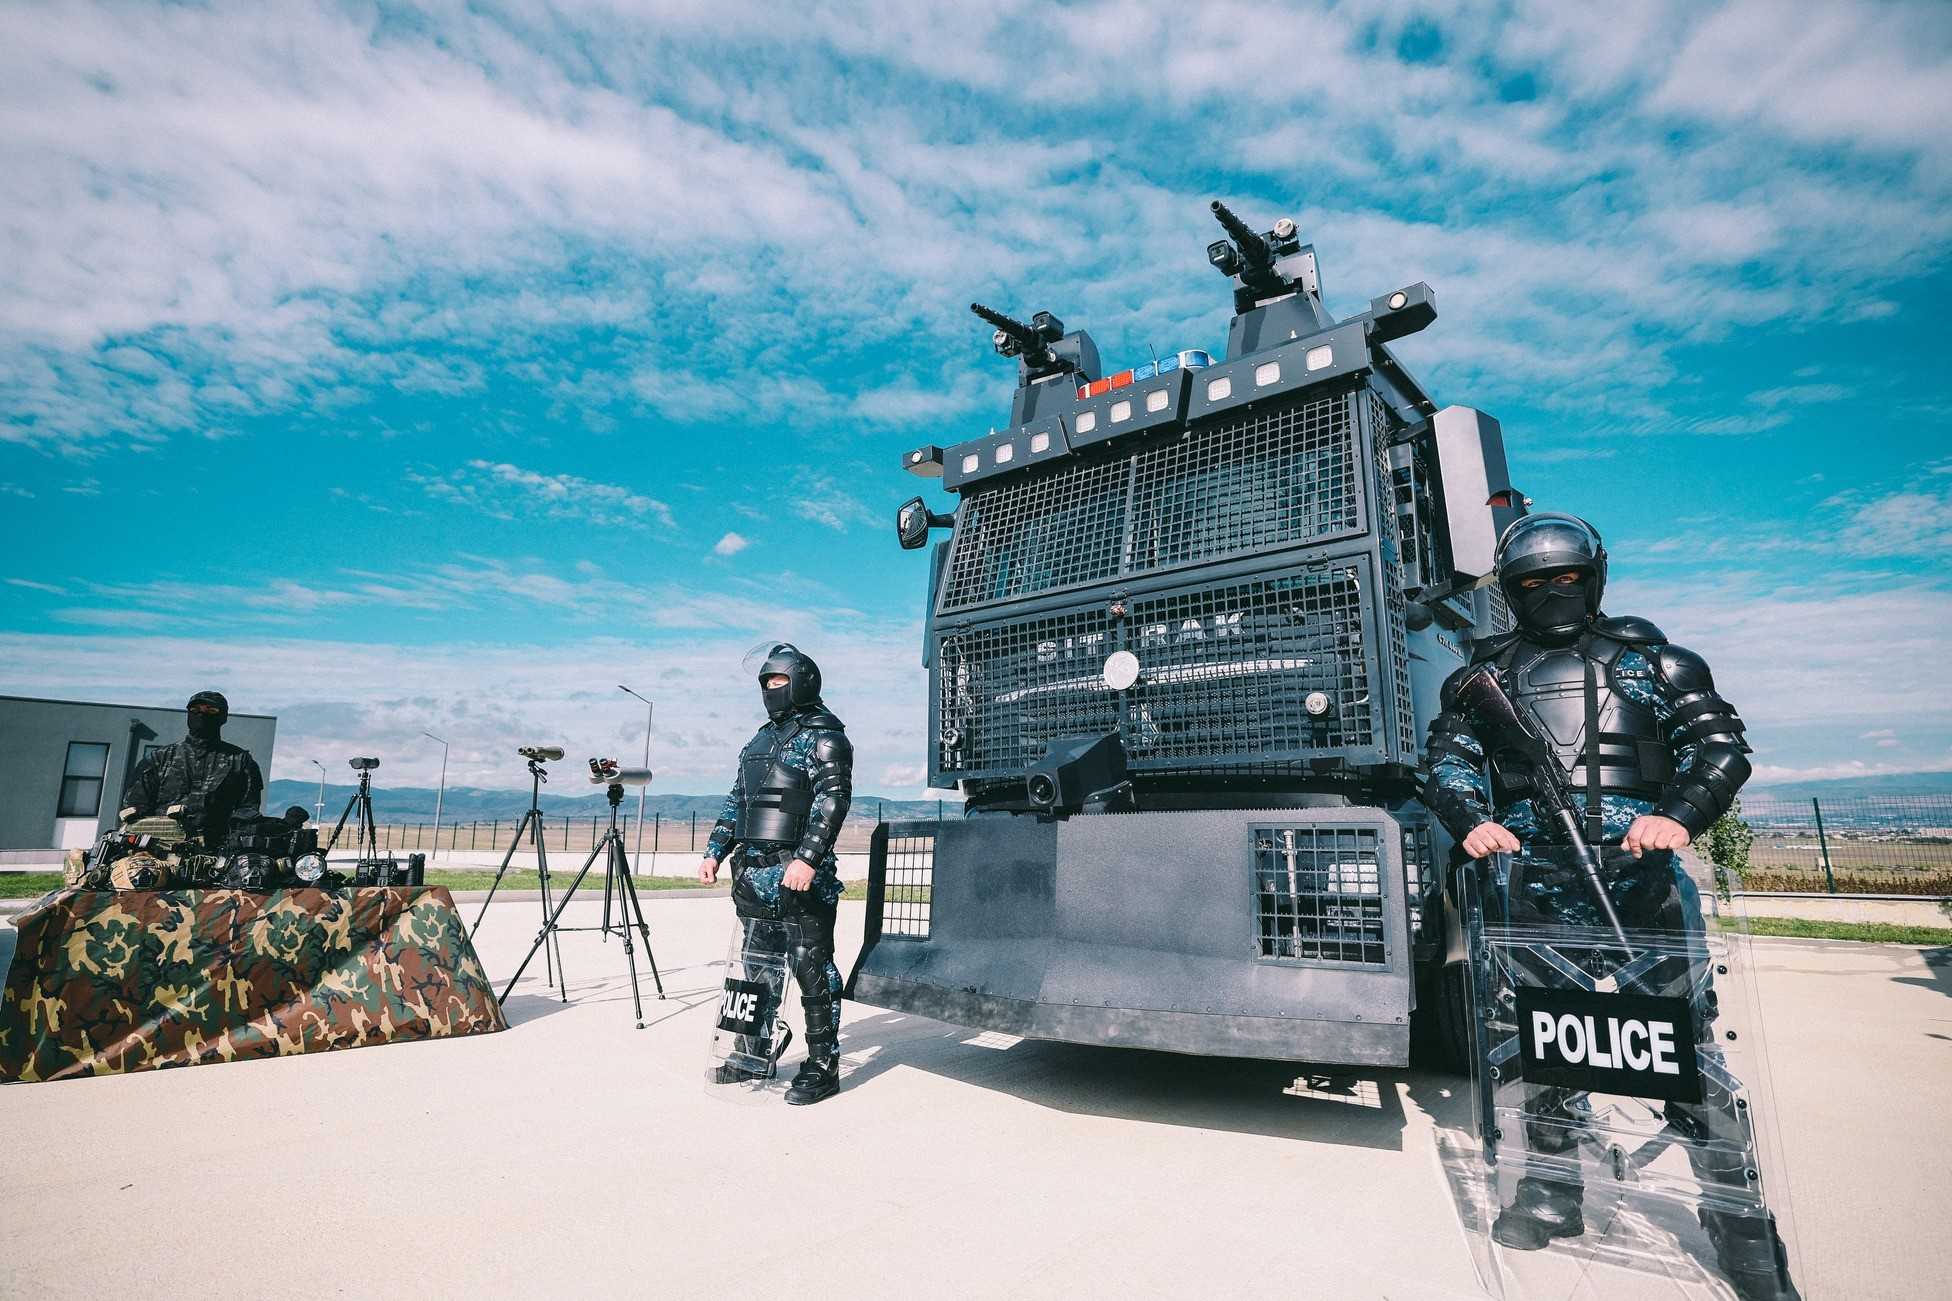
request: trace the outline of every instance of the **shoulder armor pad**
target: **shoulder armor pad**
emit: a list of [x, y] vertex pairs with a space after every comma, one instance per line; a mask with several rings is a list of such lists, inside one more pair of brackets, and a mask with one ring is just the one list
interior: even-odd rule
[[1464, 678], [1476, 665], [1467, 664], [1454, 670], [1445, 678], [1440, 690], [1440, 707], [1445, 710], [1452, 709], [1456, 703], [1456, 693]]
[[1621, 643], [1640, 644], [1664, 642], [1665, 638], [1661, 630], [1649, 620], [1636, 616], [1600, 616], [1593, 621], [1592, 628], [1601, 635]]
[[852, 763], [852, 747], [845, 735], [838, 731], [824, 729], [815, 738], [812, 748], [812, 758], [821, 766]]
[[844, 733], [844, 725], [838, 717], [823, 708], [818, 708], [801, 715], [800, 720], [802, 727], [811, 730], [817, 729]]
[[1664, 680], [1676, 690], [1688, 693], [1714, 691], [1714, 685], [1711, 672], [1705, 660], [1696, 653], [1681, 647], [1669, 644], [1661, 647], [1654, 657], [1656, 669]]
[[1514, 643], [1520, 638], [1522, 630], [1514, 629], [1505, 633], [1474, 640], [1472, 644], [1471, 663], [1479, 663], [1492, 659]]

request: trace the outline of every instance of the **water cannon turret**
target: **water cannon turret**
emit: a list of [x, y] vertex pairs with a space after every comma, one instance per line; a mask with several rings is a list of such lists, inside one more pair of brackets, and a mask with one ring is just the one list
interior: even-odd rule
[[971, 303], [971, 312], [993, 328], [992, 343], [998, 355], [1019, 360], [1019, 386], [1013, 409], [1013, 423], [1020, 425], [1035, 417], [1042, 385], [1061, 376], [1072, 375], [1080, 385], [1099, 378], [1101, 359], [1089, 334], [1083, 331], [1066, 333], [1063, 322], [1047, 311], [1038, 311], [1026, 324], [982, 304]]

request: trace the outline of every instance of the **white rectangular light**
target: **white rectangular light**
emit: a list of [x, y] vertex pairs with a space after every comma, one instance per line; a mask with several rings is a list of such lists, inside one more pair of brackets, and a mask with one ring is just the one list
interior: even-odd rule
[[1206, 392], [1209, 401], [1219, 401], [1230, 397], [1232, 390], [1230, 377], [1224, 376], [1213, 380], [1208, 383]]
[[1147, 412], [1157, 412], [1166, 409], [1170, 400], [1167, 390], [1161, 389], [1148, 393], [1145, 400], [1145, 404]]
[[978, 470], [980, 463], [980, 456], [975, 453], [969, 453], [962, 458], [961, 467], [963, 473], [968, 474], [974, 473]]
[[994, 462], [999, 465], [1011, 462], [1014, 458], [1015, 444], [1006, 442], [997, 446], [994, 455]]
[[1256, 386], [1265, 386], [1280, 381], [1280, 363], [1271, 361], [1258, 366], [1253, 374]]
[[1030, 451], [1034, 454], [1041, 454], [1049, 449], [1051, 440], [1049, 432], [1038, 432], [1032, 436], [1030, 443]]
[[1131, 419], [1133, 409], [1130, 400], [1122, 400], [1113, 404], [1110, 409], [1109, 416], [1111, 423], [1118, 423]]
[[1333, 363], [1333, 351], [1331, 345], [1322, 345], [1309, 350], [1306, 354], [1304, 360], [1306, 370], [1311, 372], [1326, 368]]
[[1088, 410], [1080, 413], [1076, 417], [1074, 427], [1078, 433], [1088, 433], [1095, 429], [1097, 422], [1097, 412]]

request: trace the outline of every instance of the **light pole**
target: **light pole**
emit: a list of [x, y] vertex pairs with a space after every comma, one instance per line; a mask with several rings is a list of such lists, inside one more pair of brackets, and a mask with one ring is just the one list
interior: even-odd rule
[[320, 770], [320, 776], [317, 801], [315, 808], [315, 822], [322, 822], [324, 805], [323, 792], [327, 774], [323, 764], [316, 760], [307, 760]]
[[[640, 861], [639, 872], [644, 870], [641, 864], [642, 838], [648, 782], [640, 787], [640, 796], [633, 856]], [[619, 689], [646, 704], [647, 710], [646, 733], [644, 747], [644, 768], [649, 769], [650, 738], [654, 708], [651, 701], [643, 697], [625, 685], [619, 684]]]
[[437, 803], [433, 834], [432, 857], [437, 858], [439, 845], [438, 841], [441, 823], [444, 800], [445, 769], [447, 765], [448, 744], [444, 739], [423, 730], [422, 735], [434, 740], [443, 747], [443, 756], [439, 787], [437, 791]]

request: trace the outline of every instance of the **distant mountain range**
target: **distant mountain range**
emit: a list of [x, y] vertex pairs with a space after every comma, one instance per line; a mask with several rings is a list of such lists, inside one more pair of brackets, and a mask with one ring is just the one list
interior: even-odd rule
[[[446, 789], [441, 811], [444, 824], [497, 820], [507, 823], [519, 819], [529, 804], [528, 790], [454, 787]], [[375, 815], [380, 822], [394, 824], [431, 822], [435, 815], [437, 791], [433, 788], [375, 786], [372, 793]], [[716, 818], [725, 796], [652, 793], [645, 804], [646, 818], [661, 815], [666, 822], [687, 822], [694, 814], [702, 824]], [[849, 820], [936, 818], [938, 807], [936, 800], [901, 800], [857, 793], [850, 810]], [[538, 804], [545, 815], [578, 817], [607, 816], [607, 800], [601, 788], [565, 783], [571, 789], [590, 793], [571, 795], [543, 791]], [[268, 783], [262, 807], [271, 812], [296, 804], [312, 811], [318, 800], [318, 784], [279, 778]], [[335, 821], [357, 787], [327, 784], [324, 789], [324, 821]], [[621, 812], [636, 817], [638, 791], [627, 789]], [[941, 816], [960, 817], [960, 801], [943, 801]]]
[[1752, 785], [1744, 789], [1744, 794], [1775, 799], [1841, 799], [1874, 796], [1952, 796], [1952, 771], [1891, 774], [1831, 779], [1790, 781], [1766, 785]]
[[[1751, 785], [1743, 793], [1755, 800], [1777, 801], [1860, 798], [1866, 796], [1952, 796], [1952, 772], [1925, 772]], [[528, 806], [527, 790], [456, 787], [446, 789], [442, 817], [447, 824], [494, 820], [515, 821]], [[418, 787], [374, 788], [375, 815], [384, 823], [432, 822], [435, 813], [436, 790]], [[849, 820], [937, 818], [938, 801], [888, 798], [871, 794], [856, 794]], [[646, 816], [662, 816], [666, 822], [688, 821], [694, 814], [702, 823], [716, 817], [724, 796], [652, 793], [646, 803]], [[578, 817], [603, 816], [607, 808], [602, 790], [565, 783], [571, 789], [590, 793], [559, 794], [544, 790], [539, 804], [546, 815]], [[274, 811], [295, 803], [311, 810], [319, 797], [317, 784], [281, 778], [269, 783], [263, 807]], [[355, 788], [349, 785], [326, 785], [324, 819], [335, 820]], [[940, 803], [940, 816], [960, 817], [960, 802], [952, 799]], [[636, 816], [637, 790], [627, 790], [623, 812]]]

